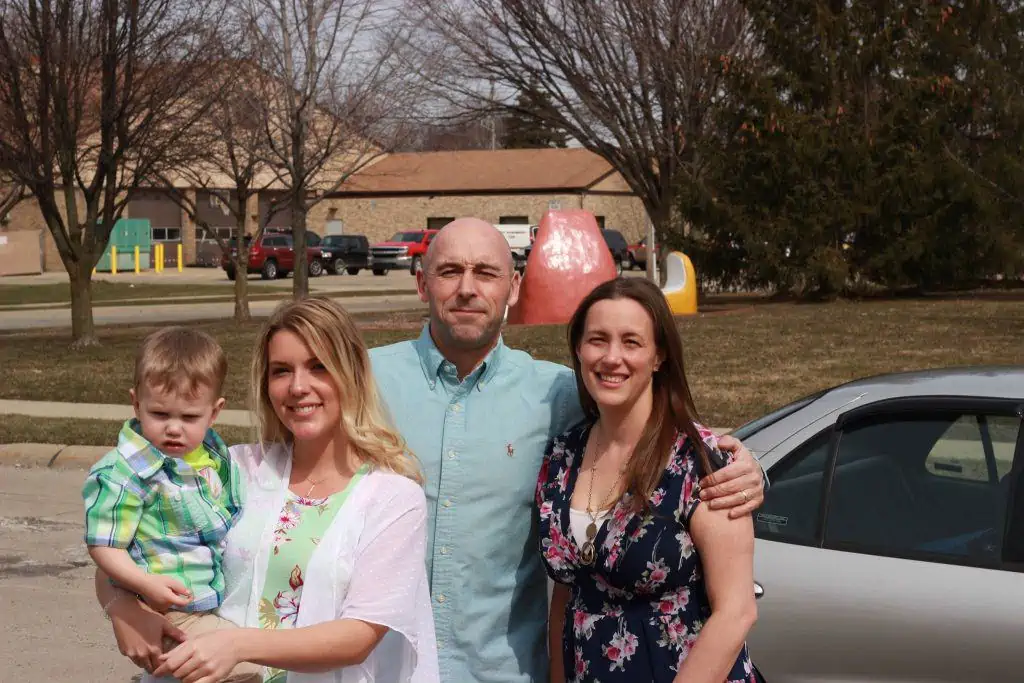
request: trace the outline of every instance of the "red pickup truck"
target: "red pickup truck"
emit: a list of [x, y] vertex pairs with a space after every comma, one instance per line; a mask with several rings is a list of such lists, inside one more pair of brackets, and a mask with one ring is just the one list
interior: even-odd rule
[[[286, 233], [266, 232], [257, 243], [252, 245], [250, 237], [245, 237], [245, 243], [248, 247], [248, 263], [247, 274], [260, 273], [262, 278], [267, 280], [286, 277], [295, 268], [295, 257], [292, 236]], [[331, 254], [317, 247], [307, 247], [307, 260], [309, 276], [316, 277], [323, 275], [325, 259], [329, 259]], [[235, 247], [233, 241], [230, 250], [222, 255], [221, 264], [229, 280], [234, 280], [236, 276], [236, 269], [234, 261]]]
[[421, 267], [422, 259], [432, 239], [439, 230], [424, 230], [402, 231], [395, 233], [390, 240], [374, 244], [371, 249], [372, 261], [372, 272], [376, 275], [384, 275], [391, 269], [408, 269], [413, 275]]

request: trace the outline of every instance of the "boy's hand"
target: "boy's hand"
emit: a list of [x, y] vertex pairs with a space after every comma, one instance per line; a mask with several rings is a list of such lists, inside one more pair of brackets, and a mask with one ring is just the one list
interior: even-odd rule
[[192, 595], [181, 582], [170, 577], [157, 575], [151, 575], [147, 577], [145, 589], [141, 593], [147, 605], [157, 612], [164, 613], [171, 607], [183, 607], [191, 601]]

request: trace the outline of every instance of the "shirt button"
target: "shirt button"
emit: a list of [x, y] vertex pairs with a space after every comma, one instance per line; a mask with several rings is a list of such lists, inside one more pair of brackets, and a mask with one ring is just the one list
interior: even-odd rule
[[446, 499], [443, 503], [443, 506], [446, 508], [450, 508], [452, 503], [450, 499]]
[[437, 599], [438, 603], [443, 603], [446, 601], [446, 597], [444, 594], [440, 594]]
[[450, 552], [447, 546], [443, 546], [439, 549], [442, 555], [446, 555]]
[[457, 455], [457, 454], [455, 450], [450, 450], [449, 449], [448, 454], [449, 459], [455, 459]]
[[451, 407], [451, 411], [457, 414], [460, 410], [460, 404], [456, 404]]

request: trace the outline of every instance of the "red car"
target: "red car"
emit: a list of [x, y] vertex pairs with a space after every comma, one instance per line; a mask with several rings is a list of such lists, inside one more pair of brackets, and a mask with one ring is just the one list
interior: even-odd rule
[[[260, 273], [262, 278], [267, 280], [286, 277], [295, 268], [295, 256], [291, 234], [282, 232], [266, 232], [257, 243], [252, 245], [250, 237], [246, 237], [245, 242], [249, 248], [247, 274]], [[329, 259], [331, 254], [317, 247], [307, 247], [307, 262], [309, 276], [316, 277], [323, 275], [325, 259]], [[221, 264], [229, 280], [235, 280], [236, 270], [234, 259], [235, 249], [233, 242], [230, 251], [222, 256]]]

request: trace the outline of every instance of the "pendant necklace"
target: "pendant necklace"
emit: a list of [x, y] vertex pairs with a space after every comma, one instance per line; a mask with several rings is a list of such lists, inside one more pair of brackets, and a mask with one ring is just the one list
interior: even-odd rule
[[[593, 490], [593, 484], [597, 466], [601, 457], [595, 456], [595, 460], [590, 469], [590, 475], [586, 513], [591, 520], [586, 529], [586, 540], [581, 547], [581, 559], [586, 566], [593, 566], [596, 559], [596, 550], [594, 542], [598, 531], [597, 518], [592, 502]], [[621, 467], [617, 478], [605, 497], [605, 501], [618, 486], [625, 471], [625, 467]]]

